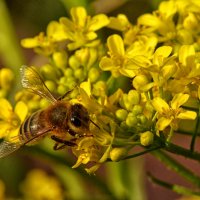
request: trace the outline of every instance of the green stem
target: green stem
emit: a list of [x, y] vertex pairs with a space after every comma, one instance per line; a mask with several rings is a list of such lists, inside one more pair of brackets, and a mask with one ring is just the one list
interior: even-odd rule
[[159, 150], [155, 151], [151, 153], [156, 157], [162, 162], [166, 165], [171, 169], [175, 171], [175, 172], [183, 177], [192, 183], [198, 186], [199, 188], [200, 184], [200, 177], [193, 173], [193, 172], [186, 168], [182, 165], [176, 161], [168, 155], [165, 153]]
[[157, 178], [156, 178], [149, 173], [148, 172], [148, 176], [153, 183], [154, 181], [154, 183], [166, 188], [171, 190], [179, 194], [184, 195], [188, 195], [193, 196], [191, 195], [196, 195], [200, 196], [200, 192], [196, 192], [192, 191], [185, 187], [179, 185], [171, 184]]
[[194, 133], [193, 133], [191, 142], [190, 146], [190, 150], [193, 152], [194, 151], [196, 138], [198, 134], [198, 130], [200, 121], [200, 105], [199, 108], [198, 113], [197, 120]]
[[167, 142], [171, 142], [170, 141], [172, 137], [174, 132], [172, 126], [170, 129], [170, 132], [167, 138]]
[[163, 147], [160, 146], [155, 146], [157, 147], [153, 147], [143, 151], [136, 153], [132, 155], [127, 156], [121, 160], [125, 160], [137, 157], [145, 154], [159, 149]]
[[0, 20], [0, 31], [1, 29], [0, 38], [0, 42], [1, 40], [0, 47], [0, 52], [3, 63], [5, 67], [10, 67], [13, 71], [15, 75], [15, 83], [13, 86], [12, 93], [10, 97], [12, 99], [15, 93], [15, 91], [17, 91], [20, 86], [20, 82], [19, 69], [25, 62], [24, 56], [23, 56], [18, 39], [17, 39], [9, 13], [9, 12], [5, 4], [4, 0], [0, 0], [0, 11], [1, 15]]
[[179, 155], [183, 156], [187, 158], [195, 160], [200, 162], [200, 154], [196, 152], [193, 152], [189, 150], [174, 144], [167, 142], [165, 142], [165, 146], [164, 144], [163, 149], [169, 152]]

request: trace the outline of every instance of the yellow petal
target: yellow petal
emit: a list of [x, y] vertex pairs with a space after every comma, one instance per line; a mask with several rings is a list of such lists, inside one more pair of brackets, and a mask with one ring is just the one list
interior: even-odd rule
[[138, 18], [138, 23], [139, 25], [143, 25], [149, 27], [153, 27], [151, 28], [156, 29], [160, 26], [160, 22], [159, 18], [151, 14], [145, 14], [141, 16]]
[[185, 112], [181, 112], [177, 117], [177, 118], [182, 119], [184, 119], [195, 120], [195, 119], [197, 115], [197, 113], [193, 111], [183, 111]]
[[13, 112], [11, 104], [6, 99], [2, 98], [0, 98], [0, 119], [6, 120], [10, 118], [12, 116], [12, 112]]
[[25, 119], [28, 113], [28, 108], [26, 104], [22, 101], [19, 101], [16, 105], [14, 111], [18, 116], [20, 119], [22, 123]]
[[38, 46], [39, 44], [37, 37], [33, 37], [35, 38], [26, 38], [21, 40], [21, 45], [26, 48], [33, 48]]
[[[83, 92], [82, 94], [84, 97], [85, 98], [89, 98], [87, 97], [91, 96], [91, 86], [90, 81], [84, 81], [86, 82], [82, 82], [80, 85], [80, 89], [81, 87], [86, 93], [86, 94]], [[87, 96], [84, 96], [86, 95], [87, 94]]]
[[163, 59], [167, 57], [171, 54], [172, 50], [172, 47], [170, 46], [163, 46], [161, 47], [160, 47], [155, 51], [154, 56], [153, 63], [160, 66], [161, 64], [162, 66], [163, 60]]
[[124, 55], [125, 53], [123, 40], [122, 39], [119, 35], [115, 34], [109, 37], [108, 38], [107, 42], [108, 46], [110, 52], [117, 55]]
[[0, 138], [1, 138], [5, 137], [8, 133], [8, 131], [10, 128], [10, 124], [6, 122], [2, 121], [0, 121]]
[[70, 11], [72, 18], [72, 19], [75, 23], [76, 24], [82, 27], [84, 27], [86, 22], [87, 17], [87, 13], [84, 7], [73, 7]]
[[109, 28], [114, 29], [119, 31], [123, 31], [126, 30], [127, 26], [128, 28], [129, 23], [128, 18], [127, 19], [126, 15], [122, 14], [120, 14], [116, 17], [111, 17], [109, 18], [110, 22], [108, 26]]
[[157, 129], [161, 131], [163, 131], [168, 125], [169, 127], [170, 122], [171, 124], [172, 119], [168, 119], [168, 118], [161, 117], [161, 119], [160, 117], [156, 124]]
[[67, 35], [65, 31], [64, 30], [64, 25], [59, 23], [55, 21], [53, 21], [49, 23], [47, 27], [47, 36], [50, 36], [52, 40], [53, 39], [55, 41], [61, 41], [67, 39]]
[[99, 15], [94, 16], [90, 22], [89, 27], [89, 31], [95, 31], [109, 24], [109, 22], [110, 22], [108, 17], [107, 16], [103, 14], [99, 14]]
[[66, 34], [71, 34], [67, 32], [69, 31], [68, 30], [73, 31], [75, 31], [75, 26], [73, 22], [69, 19], [65, 17], [62, 17], [59, 19], [60, 23], [64, 25], [66, 30], [67, 30], [66, 32]]
[[114, 68], [115, 68], [117, 67], [113, 64], [113, 60], [107, 57], [103, 57], [100, 61], [99, 65], [101, 69], [106, 71], [111, 70]]
[[6, 140], [11, 142], [15, 142], [15, 143], [19, 142], [19, 137], [17, 137], [19, 133], [19, 128], [14, 129], [10, 130], [8, 135], [6, 135]]
[[186, 65], [190, 66], [191, 69], [193, 65], [194, 67], [195, 65], [195, 50], [193, 46], [191, 45], [184, 45], [180, 47], [179, 54], [179, 58], [180, 64], [181, 62], [184, 66], [188, 66]]
[[160, 97], [156, 97], [152, 100], [152, 104], [154, 108], [154, 109], [160, 113], [165, 112], [169, 109], [169, 105], [161, 98]]
[[171, 54], [172, 50], [172, 47], [170, 46], [163, 46], [161, 47], [160, 47], [156, 50], [154, 55], [156, 56], [160, 56], [167, 57]]
[[178, 93], [180, 94], [176, 94], [173, 98], [171, 102], [171, 106], [173, 109], [177, 109], [182, 105], [187, 102], [188, 98], [189, 100], [189, 95], [188, 94]]

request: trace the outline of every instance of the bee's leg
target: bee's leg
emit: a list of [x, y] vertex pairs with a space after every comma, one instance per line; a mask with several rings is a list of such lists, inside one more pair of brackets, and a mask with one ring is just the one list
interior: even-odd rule
[[54, 150], [58, 150], [63, 149], [67, 146], [64, 144], [63, 144], [59, 146], [60, 143], [57, 142], [57, 144], [56, 142], [53, 148]]
[[[76, 146], [76, 143], [72, 141], [68, 141], [61, 139], [54, 135], [52, 135], [51, 138], [52, 139], [57, 142], [54, 146], [55, 151], [56, 150], [64, 148], [64, 146], [73, 146], [71, 147]], [[58, 146], [59, 142], [61, 144], [62, 144], [59, 148]]]

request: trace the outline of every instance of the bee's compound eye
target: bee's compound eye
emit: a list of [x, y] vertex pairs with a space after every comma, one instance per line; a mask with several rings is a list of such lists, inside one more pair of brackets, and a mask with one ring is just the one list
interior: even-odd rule
[[80, 127], [81, 125], [81, 120], [79, 118], [75, 117], [71, 117], [71, 123], [76, 127]]

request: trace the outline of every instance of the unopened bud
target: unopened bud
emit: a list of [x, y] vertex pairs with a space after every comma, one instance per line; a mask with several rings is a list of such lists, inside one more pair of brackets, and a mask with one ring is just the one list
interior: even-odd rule
[[140, 138], [140, 143], [144, 146], [148, 146], [152, 144], [154, 139], [154, 134], [152, 132], [148, 131], [147, 131], [143, 133], [141, 133]]
[[115, 113], [117, 118], [121, 121], [125, 121], [128, 114], [127, 110], [123, 109], [120, 109], [115, 112], [117, 113]]
[[128, 154], [129, 148], [125, 147], [116, 147], [112, 149], [110, 153], [110, 156], [111, 160], [116, 162], [121, 160], [122, 159]]
[[143, 75], [140, 75], [136, 76], [133, 80], [133, 86], [136, 90], [140, 90], [149, 83], [149, 81], [147, 77], [148, 76]]
[[65, 51], [60, 51], [58, 52], [54, 52], [53, 55], [53, 59], [55, 63], [58, 68], [65, 68], [67, 64], [67, 55]]

